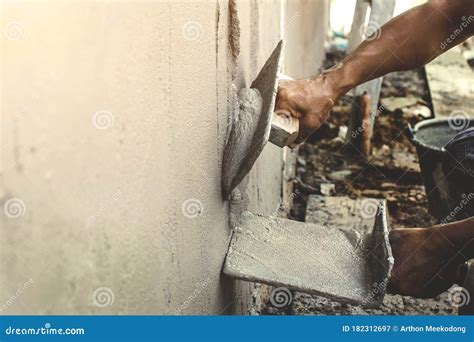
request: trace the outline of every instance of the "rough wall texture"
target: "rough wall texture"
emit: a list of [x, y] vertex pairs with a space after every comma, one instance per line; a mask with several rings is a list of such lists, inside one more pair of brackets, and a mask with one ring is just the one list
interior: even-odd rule
[[[22, 314], [210, 314], [245, 312], [252, 285], [224, 280], [220, 272], [230, 233], [228, 204], [222, 201], [220, 189], [221, 162], [228, 121], [227, 106], [228, 86], [231, 81], [239, 87], [249, 85], [281, 36], [280, 1], [236, 1], [240, 33], [238, 39], [239, 55], [234, 59], [229, 52], [229, 1], [148, 1], [2, 2], [1, 86], [2, 143], [0, 200], [2, 205], [0, 235], [0, 313]], [[248, 196], [250, 210], [271, 215], [278, 207], [281, 194], [282, 152], [269, 144], [241, 188]]]
[[329, 24], [329, 1], [321, 0], [287, 0], [284, 4], [284, 28], [286, 41], [287, 41], [285, 53], [285, 73], [292, 77], [297, 79], [317, 75], [325, 54], [324, 45]]

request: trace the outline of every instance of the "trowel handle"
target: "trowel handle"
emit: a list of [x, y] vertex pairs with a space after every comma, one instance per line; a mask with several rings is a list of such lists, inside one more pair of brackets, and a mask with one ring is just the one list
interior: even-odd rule
[[287, 80], [292, 81], [295, 80], [291, 77], [285, 74], [281, 73], [279, 73], [277, 77], [278, 77], [278, 80]]
[[[288, 111], [280, 110], [273, 112], [270, 136], [269, 141], [278, 146], [283, 147], [291, 145], [295, 141], [298, 136], [299, 130], [299, 120], [291, 115]], [[294, 80], [288, 76], [283, 74], [278, 74], [278, 80]]]
[[295, 141], [298, 136], [299, 130], [299, 120], [291, 115], [288, 111], [278, 110], [272, 114], [272, 119], [270, 136], [269, 141], [278, 146], [283, 147], [291, 145]]

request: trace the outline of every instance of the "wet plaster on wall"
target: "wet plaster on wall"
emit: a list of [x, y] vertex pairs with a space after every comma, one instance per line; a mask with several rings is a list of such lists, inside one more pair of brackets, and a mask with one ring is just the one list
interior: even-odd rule
[[[240, 111], [239, 100], [239, 91], [241, 85], [235, 85], [238, 74], [238, 66], [241, 42], [240, 23], [237, 0], [228, 0], [227, 24], [227, 77], [228, 81], [227, 92], [227, 126], [225, 144], [239, 144], [239, 141], [235, 141], [235, 136], [231, 137], [232, 128], [235, 124], [239, 125], [239, 115]], [[239, 281], [235, 281], [223, 274], [221, 283], [223, 288], [227, 289], [231, 301], [228, 310], [229, 313], [246, 313], [250, 306], [251, 288], [251, 284]], [[243, 192], [242, 194], [237, 187], [232, 193], [228, 202], [228, 211], [229, 217], [228, 221], [229, 229], [229, 243], [232, 229], [237, 223], [241, 213], [245, 210], [249, 202], [247, 193], [244, 191], [249, 180], [245, 179], [240, 186]]]
[[[250, 83], [245, 71], [245, 56], [240, 56], [241, 48], [241, 31], [237, 0], [229, 0], [228, 25], [228, 39], [229, 59], [228, 76], [231, 82], [228, 88], [228, 120], [226, 147], [224, 159], [227, 163], [222, 166], [226, 168], [223, 174], [223, 181], [230, 183], [232, 179], [236, 177], [239, 168], [253, 148], [253, 138], [257, 123], [256, 119], [262, 108], [261, 98], [257, 92], [248, 88]], [[250, 8], [250, 16], [246, 18], [250, 23], [250, 30], [251, 34], [248, 40], [249, 48], [250, 74], [256, 76], [260, 66], [258, 62], [259, 43], [258, 32], [259, 7], [257, 1], [251, 1], [241, 3]], [[236, 227], [241, 213], [247, 209], [249, 202], [249, 197], [247, 193], [247, 188], [249, 181], [249, 177], [245, 177], [229, 198], [229, 224], [231, 228]], [[257, 201], [259, 196], [257, 190]]]
[[[219, 76], [219, 39], [220, 39], [219, 35], [220, 13], [220, 9], [219, 0], [216, 0], [216, 14], [215, 23], [216, 21], [215, 28], [215, 63], [216, 80]], [[220, 137], [220, 129], [221, 131], [220, 125], [219, 114], [220, 110], [219, 101], [220, 96], [219, 91], [220, 90], [218, 81], [216, 83], [216, 120], [217, 136]], [[217, 154], [219, 162], [217, 167], [221, 167], [221, 164], [219, 156], [221, 155], [221, 146], [220, 142], [218, 138], [217, 145]]]
[[[273, 49], [280, 38], [282, 31], [280, 17], [281, 13], [280, 2], [274, 2], [258, 0], [239, 1], [239, 15], [241, 23], [240, 36], [240, 56], [238, 62], [238, 71], [234, 80], [237, 88], [248, 87]], [[329, 0], [314, 1], [294, 0], [287, 2], [283, 12], [288, 11], [291, 6], [291, 19], [286, 15], [287, 25], [290, 19], [294, 24], [291, 30], [285, 31], [285, 40], [291, 41], [294, 51], [307, 51], [303, 62], [299, 56], [291, 54], [285, 57], [285, 67], [296, 75], [302, 75], [306, 76], [315, 74], [323, 58], [324, 39], [327, 28]], [[246, 209], [252, 212], [271, 215], [278, 211], [281, 201], [281, 187], [275, 188], [274, 184], [281, 184], [282, 178], [282, 150], [272, 145], [268, 144], [249, 175], [238, 188], [239, 192], [235, 192], [236, 209], [231, 215], [235, 217], [231, 220], [236, 221], [241, 210]], [[287, 153], [286, 161], [288, 165], [296, 163], [295, 153]], [[288, 44], [286, 50], [288, 54]]]
[[250, 49], [251, 71], [253, 75], [257, 74], [259, 70], [258, 68], [259, 56], [260, 46], [259, 41], [260, 37], [259, 36], [259, 7], [258, 0], [250, 1], [251, 12], [250, 19], [250, 29], [253, 34], [250, 43]]
[[[248, 88], [275, 47], [280, 36], [279, 20], [280, 6], [279, 2], [252, 1], [238, 1], [230, 0], [229, 5], [229, 38], [228, 42], [230, 51], [228, 78], [231, 80], [228, 89], [228, 113], [229, 122], [235, 122], [239, 113], [238, 98], [238, 91], [244, 88]], [[281, 149], [267, 144], [264, 150], [248, 175], [234, 191], [229, 202], [229, 228], [237, 226], [240, 216], [243, 211], [249, 210], [260, 213], [272, 214], [279, 205], [281, 194]], [[235, 281], [233, 286], [235, 297], [235, 306], [241, 310], [247, 311], [249, 307], [249, 299], [254, 288], [251, 283]], [[243, 149], [245, 144], [241, 144]]]
[[229, 82], [227, 89], [227, 111], [228, 119], [227, 123], [225, 144], [227, 144], [232, 127], [237, 118], [235, 116], [238, 112], [239, 108], [238, 97], [238, 89], [235, 83], [234, 83], [237, 76], [238, 59], [240, 52], [240, 21], [238, 15], [238, 9], [237, 0], [228, 0], [228, 6], [227, 19], [228, 23], [227, 30], [227, 49], [228, 53], [227, 60], [227, 75]]
[[[13, 169], [2, 173], [2, 183], [11, 186], [8, 196], [22, 198], [27, 208], [25, 215], [15, 221], [2, 217], [1, 234], [11, 237], [0, 246], [0, 273], [11, 275], [0, 287], [0, 302], [6, 301], [26, 276], [34, 275], [35, 284], [22, 296], [22, 301], [35, 313], [161, 314], [179, 307], [189, 299], [204, 280], [211, 279], [183, 313], [219, 313], [228, 303], [229, 295], [221, 295], [220, 271], [228, 240], [227, 210], [220, 197], [220, 154], [215, 153], [225, 136], [216, 126], [216, 114], [221, 127], [225, 127], [226, 115], [216, 108], [226, 108], [226, 48], [218, 49], [219, 73], [216, 70], [216, 8], [205, 1], [199, 3], [169, 2], [113, 2], [98, 10], [94, 3], [55, 3], [47, 8], [36, 3], [8, 2], [4, 15], [6, 22], [20, 19], [28, 29], [24, 39], [17, 41], [4, 40], [2, 62], [5, 86], [1, 93], [5, 100], [2, 114], [8, 121], [24, 107], [24, 115], [18, 119], [18, 143], [23, 148], [35, 145], [37, 154], [22, 154], [23, 173], [19, 174]], [[104, 308], [94, 306], [91, 297], [94, 290], [103, 285], [114, 292], [114, 304]], [[111, 127], [101, 130], [94, 127], [91, 115], [100, 110], [108, 110], [115, 119]], [[195, 218], [183, 216], [183, 202], [197, 199], [203, 208]], [[195, 21], [202, 26], [201, 35], [193, 41], [183, 36], [183, 25]], [[9, 136], [1, 166], [14, 164], [13, 135]], [[9, 308], [9, 313], [24, 313], [24, 308], [18, 305]], [[89, 217], [95, 217], [89, 229], [83, 230]], [[119, 188], [121, 195], [119, 201], [110, 200]], [[54, 71], [57, 76], [53, 81], [44, 76]], [[227, 24], [225, 20], [219, 20], [220, 27]], [[56, 24], [63, 28], [59, 33]]]
[[[280, 2], [273, 2], [257, 0], [247, 1], [247, 5], [243, 10], [243, 17], [247, 19], [247, 24], [242, 24], [241, 33], [242, 39], [246, 44], [242, 44], [241, 55], [246, 57], [246, 62], [240, 64], [245, 73], [244, 81], [247, 86], [254, 80], [261, 68], [272, 52], [280, 39], [281, 30], [280, 23]], [[281, 181], [282, 149], [271, 144], [267, 144], [254, 167], [253, 172], [249, 176], [249, 182], [247, 188], [249, 195], [249, 205], [248, 209], [253, 212], [270, 214], [274, 212], [279, 205], [281, 198]], [[278, 187], [274, 186], [278, 183]]]
[[[2, 37], [3, 100], [2, 116], [9, 123], [18, 112], [18, 149], [21, 153], [22, 174], [10, 168], [1, 174], [1, 182], [9, 186], [7, 195], [21, 198], [26, 203], [27, 211], [20, 219], [9, 220], [2, 216], [1, 234], [9, 237], [0, 245], [0, 273], [11, 275], [0, 286], [0, 303], [8, 300], [17, 283], [34, 274], [34, 284], [21, 298], [34, 314], [91, 314], [154, 314], [173, 313], [185, 303], [191, 303], [182, 311], [189, 314], [235, 312], [246, 312], [250, 285], [242, 283], [232, 290], [220, 273], [229, 239], [228, 204], [222, 201], [220, 180], [222, 151], [226, 137], [228, 93], [229, 77], [228, 0], [220, 0], [210, 5], [210, 1], [174, 2], [107, 2], [100, 5], [90, 2], [54, 2], [48, 7], [32, 2], [6, 2], [3, 15], [6, 22], [20, 20], [27, 29], [23, 39], [13, 42]], [[237, 89], [248, 86], [279, 40], [278, 2], [235, 1], [238, 14], [233, 20], [242, 24], [232, 30], [239, 39], [232, 51], [239, 50], [234, 81]], [[279, 204], [281, 178], [281, 150], [267, 146], [249, 175], [243, 197], [251, 211], [270, 214]], [[102, 286], [110, 288], [116, 297], [113, 305], [102, 308], [92, 305], [92, 292]], [[100, 110], [110, 112], [115, 122], [107, 129], [96, 129], [91, 117]], [[15, 164], [13, 134], [7, 135], [4, 154], [1, 167]], [[261, 30], [251, 30], [252, 4], [266, 7], [258, 12]], [[193, 199], [200, 208], [193, 217], [185, 216], [185, 202]], [[183, 28], [197, 21], [198, 35], [187, 37]], [[7, 314], [25, 314], [24, 307], [17, 305], [9, 308]], [[257, 32], [259, 41], [258, 52], [249, 50]], [[36, 154], [22, 153], [34, 145]], [[83, 229], [91, 216], [92, 226]], [[120, 199], [112, 200], [119, 189]]]
[[239, 55], [240, 53], [240, 21], [238, 15], [237, 0], [229, 0], [228, 23], [228, 45], [230, 56], [230, 61], [229, 66], [231, 79], [233, 80], [236, 76], [235, 73]]

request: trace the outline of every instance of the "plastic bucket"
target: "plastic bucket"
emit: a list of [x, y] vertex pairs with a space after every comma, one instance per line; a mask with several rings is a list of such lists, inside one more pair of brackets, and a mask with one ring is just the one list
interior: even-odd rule
[[[416, 147], [420, 165], [423, 180], [428, 200], [430, 214], [442, 221], [446, 218], [459, 203], [462, 199], [459, 195], [450, 190], [454, 188], [446, 178], [443, 172], [442, 167], [443, 160], [446, 153], [444, 146], [457, 135], [461, 131], [455, 129], [450, 118], [439, 118], [421, 121], [413, 127], [408, 124], [408, 131], [410, 139]], [[474, 119], [471, 119], [468, 126], [462, 128], [474, 127]]]

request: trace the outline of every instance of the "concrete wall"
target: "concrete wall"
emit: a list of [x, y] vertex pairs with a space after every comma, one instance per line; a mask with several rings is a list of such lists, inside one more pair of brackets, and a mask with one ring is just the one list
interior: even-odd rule
[[284, 28], [286, 41], [285, 58], [285, 73], [296, 79], [317, 75], [325, 54], [324, 47], [324, 43], [329, 25], [329, 1], [301, 0], [288, 0], [284, 2]]
[[[1, 75], [1, 165], [0, 201], [2, 205], [0, 235], [0, 314], [210, 314], [246, 312], [252, 285], [225, 279], [220, 272], [230, 233], [228, 203], [222, 201], [220, 187], [221, 163], [228, 122], [227, 102], [229, 82], [241, 87], [249, 85], [281, 36], [285, 3], [276, 0], [220, 1], [74, 1], [2, 2]], [[278, 207], [281, 196], [283, 159], [281, 150], [269, 144], [241, 188], [248, 197], [248, 209], [271, 215]], [[315, 1], [313, 17], [326, 18], [326, 0]], [[299, 60], [285, 62], [297, 70]], [[320, 63], [321, 53], [315, 54], [314, 65]], [[231, 55], [237, 46], [241, 54]], [[234, 33], [234, 40], [229, 40], [229, 33]], [[323, 46], [322, 36], [317, 44]]]

